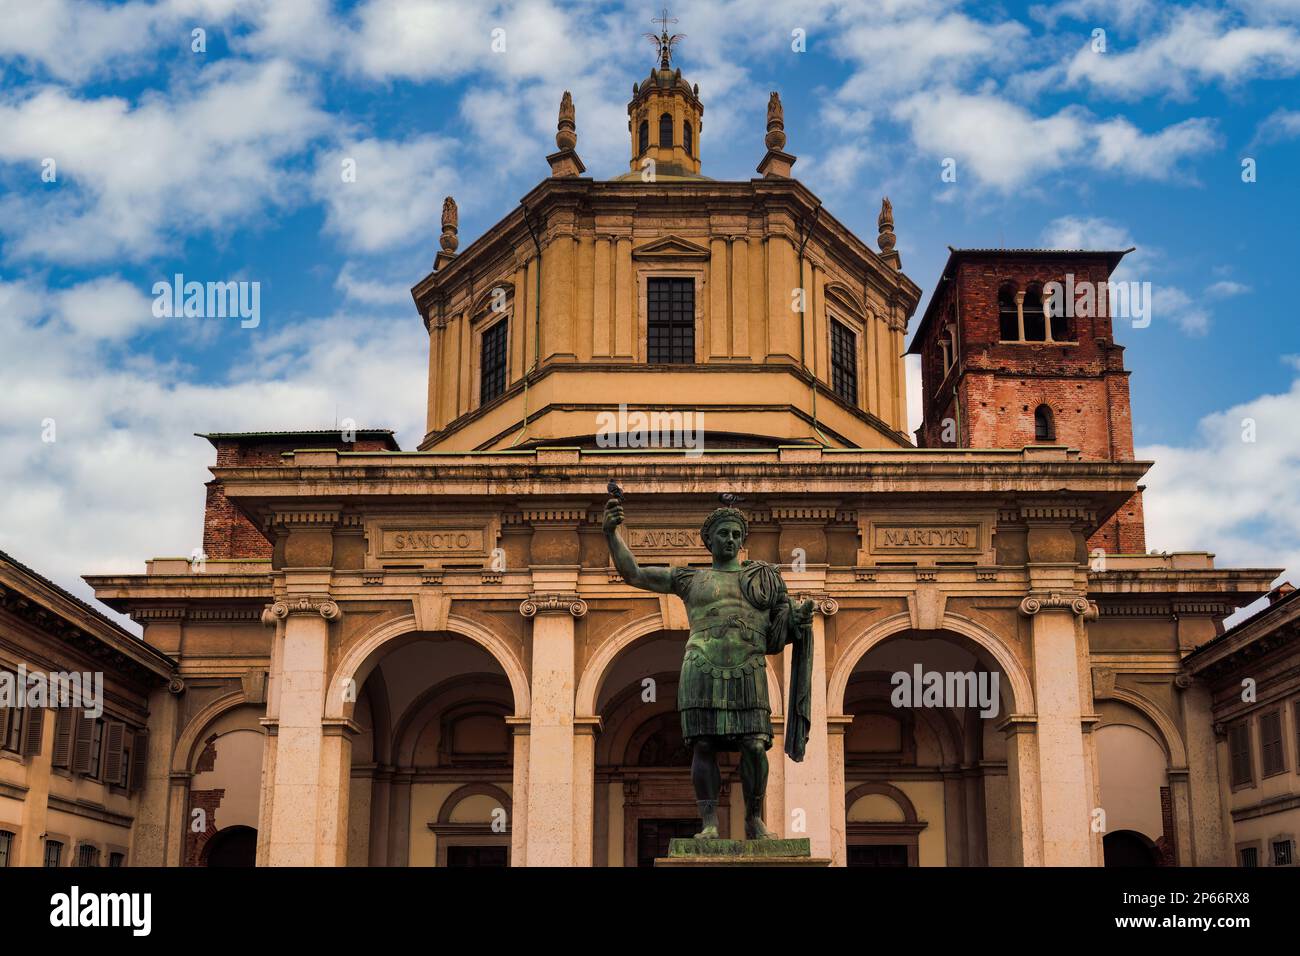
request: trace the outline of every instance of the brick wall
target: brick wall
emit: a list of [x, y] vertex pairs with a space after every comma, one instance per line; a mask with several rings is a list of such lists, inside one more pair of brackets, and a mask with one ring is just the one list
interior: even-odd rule
[[[203, 543], [203, 551], [209, 559], [244, 558], [270, 560], [272, 553], [272, 542], [226, 498], [219, 479], [207, 482]], [[334, 434], [330, 437], [307, 436], [290, 439], [282, 437], [213, 437], [217, 467], [276, 466], [284, 453], [300, 448], [334, 448], [341, 451], [381, 451], [391, 447], [381, 438], [368, 438], [346, 443]]]
[[[1065, 282], [1069, 272], [1077, 283], [1103, 283], [1109, 278], [1109, 260], [1091, 255], [1068, 259], [1000, 256], [959, 260], [952, 276], [941, 286], [921, 350], [924, 421], [916, 436], [923, 447], [976, 447], [1017, 449], [1035, 443], [1035, 410], [1044, 405], [1050, 409], [1055, 431], [1054, 443], [1078, 448], [1084, 460], [1130, 461], [1134, 459], [1128, 375], [1123, 365], [1123, 348], [1113, 342], [1109, 315], [1068, 316], [1068, 344], [1001, 343], [999, 291], [1006, 282], [1023, 292], [1036, 283]], [[1089, 539], [1089, 549], [1129, 553], [1145, 552], [1142, 504], [1139, 492]], [[950, 326], [956, 326], [956, 363], [945, 373], [940, 342]], [[957, 440], [944, 442], [945, 434]]]

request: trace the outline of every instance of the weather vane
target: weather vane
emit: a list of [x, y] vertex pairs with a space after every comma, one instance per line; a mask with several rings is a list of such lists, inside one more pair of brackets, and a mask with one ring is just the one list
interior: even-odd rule
[[685, 34], [674, 34], [670, 36], [667, 31], [668, 25], [678, 23], [678, 18], [669, 18], [667, 9], [665, 8], [660, 18], [652, 18], [651, 22], [661, 24], [662, 29], [660, 34], [648, 33], [643, 35], [655, 43], [660, 55], [660, 69], [669, 69], [672, 48], [676, 43], [685, 38]]

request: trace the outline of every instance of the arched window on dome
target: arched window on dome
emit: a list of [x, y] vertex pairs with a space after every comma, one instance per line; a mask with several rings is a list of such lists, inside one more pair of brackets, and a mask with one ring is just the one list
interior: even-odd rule
[[1034, 413], [1035, 437], [1035, 442], [1051, 442], [1056, 440], [1056, 434], [1053, 416], [1049, 405], [1043, 404], [1037, 407]]
[[683, 120], [683, 143], [685, 151], [688, 156], [694, 157], [693, 142], [693, 131], [689, 120]]
[[659, 140], [658, 145], [661, 147], [671, 147], [673, 144], [673, 116], [666, 112], [661, 115], [659, 127]]
[[649, 147], [649, 129], [647, 120], [642, 120], [639, 125], [638, 134], [638, 155], [646, 153]]
[[1016, 300], [1016, 290], [1012, 284], [1006, 283], [1000, 287], [998, 294], [998, 300], [1000, 335], [1001, 341], [1020, 341], [1019, 315]]

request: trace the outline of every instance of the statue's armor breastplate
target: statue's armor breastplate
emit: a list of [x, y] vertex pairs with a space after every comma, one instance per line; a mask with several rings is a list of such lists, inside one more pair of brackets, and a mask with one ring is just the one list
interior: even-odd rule
[[754, 608], [741, 594], [738, 572], [701, 571], [691, 589], [694, 607], [690, 612], [691, 633], [687, 643], [687, 652], [698, 651], [708, 663], [721, 668], [735, 668], [755, 658], [760, 662], [764, 661], [767, 612]]

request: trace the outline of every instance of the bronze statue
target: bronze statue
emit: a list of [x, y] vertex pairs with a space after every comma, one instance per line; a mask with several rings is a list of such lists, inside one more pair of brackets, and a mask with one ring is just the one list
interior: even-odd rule
[[761, 817], [768, 774], [767, 753], [773, 737], [767, 686], [766, 655], [780, 653], [787, 644], [795, 645], [786, 723], [786, 751], [796, 762], [803, 759], [810, 718], [813, 602], [792, 604], [777, 565], [759, 561], [739, 561], [739, 553], [749, 530], [744, 513], [733, 507], [718, 508], [706, 519], [700, 534], [713, 559], [711, 568], [640, 567], [616, 530], [624, 520], [621, 489], [606, 504], [603, 526], [616, 567], [627, 584], [653, 592], [677, 594], [685, 604], [690, 625], [678, 691], [678, 705], [684, 741], [692, 753], [691, 777], [703, 823], [696, 839], [718, 839], [717, 801], [722, 783], [716, 756], [719, 751], [738, 751], [745, 810], [745, 832], [748, 839], [774, 839]]

